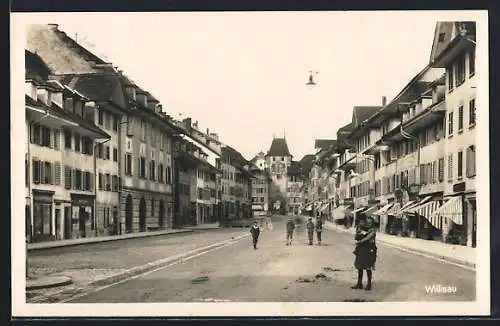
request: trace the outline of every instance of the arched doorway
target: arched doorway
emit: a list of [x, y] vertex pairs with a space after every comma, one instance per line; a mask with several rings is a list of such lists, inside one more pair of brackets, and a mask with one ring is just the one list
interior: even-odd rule
[[141, 197], [140, 201], [139, 210], [139, 231], [142, 232], [146, 230], [146, 203], [144, 197]]
[[161, 199], [159, 205], [159, 226], [160, 228], [164, 228], [165, 225], [164, 220], [164, 203], [163, 199]]
[[129, 194], [126, 199], [125, 212], [125, 232], [128, 233], [133, 231], [133, 203], [132, 196]]

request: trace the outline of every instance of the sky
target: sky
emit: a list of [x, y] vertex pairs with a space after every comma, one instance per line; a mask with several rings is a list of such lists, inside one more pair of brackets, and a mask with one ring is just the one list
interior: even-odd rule
[[[203, 129], [218, 133], [222, 142], [235, 148], [249, 160], [260, 151], [267, 151], [274, 137], [286, 137], [289, 148], [295, 160], [314, 152], [314, 139], [334, 139], [338, 129], [351, 121], [353, 105], [381, 105], [383, 95], [390, 101], [428, 63], [437, 19], [435, 15], [415, 12], [254, 12], [238, 13], [220, 12], [216, 13], [109, 13], [59, 14], [49, 22], [60, 24], [59, 28], [96, 54], [113, 63], [140, 86], [151, 92], [162, 103], [164, 110], [175, 118], [191, 117]], [[316, 87], [306, 87], [309, 71], [315, 71]]]

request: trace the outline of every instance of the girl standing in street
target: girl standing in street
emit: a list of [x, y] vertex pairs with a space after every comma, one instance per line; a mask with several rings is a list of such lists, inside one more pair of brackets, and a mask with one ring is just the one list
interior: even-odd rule
[[363, 277], [363, 271], [366, 270], [367, 278], [367, 282], [365, 290], [371, 290], [372, 280], [372, 271], [374, 270], [377, 254], [377, 250], [375, 238], [376, 232], [373, 223], [373, 218], [366, 215], [365, 219], [361, 219], [357, 228], [355, 236], [356, 244], [354, 252], [356, 258], [354, 263], [355, 267], [358, 271], [358, 281], [356, 285], [351, 288], [354, 289], [362, 289], [363, 287], [362, 281]]

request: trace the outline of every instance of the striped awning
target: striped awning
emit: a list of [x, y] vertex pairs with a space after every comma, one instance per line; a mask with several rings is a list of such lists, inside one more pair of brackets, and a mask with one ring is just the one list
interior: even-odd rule
[[319, 212], [323, 212], [328, 208], [329, 204], [329, 202], [327, 202], [323, 204], [318, 210]]
[[439, 229], [439, 221], [438, 216], [432, 216], [434, 212], [438, 210], [439, 209], [441, 205], [439, 201], [431, 201], [425, 203], [409, 209], [407, 212], [417, 214], [424, 217], [435, 227]]
[[399, 209], [399, 210], [394, 213], [394, 215], [399, 215], [403, 213], [408, 209], [414, 206], [416, 202], [417, 201], [409, 201], [404, 205]]
[[366, 206], [362, 207], [361, 207], [354, 210], [353, 213], [358, 213], [366, 209]]
[[452, 197], [437, 210], [433, 213], [432, 213], [431, 217], [444, 217], [451, 220], [455, 223], [460, 225], [463, 224], [462, 213], [462, 202], [461, 197]]
[[374, 214], [375, 210], [376, 212], [378, 207], [376, 206], [372, 206], [370, 207], [362, 213], [367, 214]]
[[378, 210], [371, 214], [376, 215], [382, 215], [388, 211], [394, 204], [395, 203], [391, 203], [387, 204]]
[[341, 205], [339, 206], [333, 210], [332, 215], [335, 220], [345, 219], [345, 212], [347, 208], [347, 206], [343, 205]]
[[400, 203], [395, 203], [387, 212], [388, 215], [395, 215], [395, 213], [399, 211], [401, 207]]

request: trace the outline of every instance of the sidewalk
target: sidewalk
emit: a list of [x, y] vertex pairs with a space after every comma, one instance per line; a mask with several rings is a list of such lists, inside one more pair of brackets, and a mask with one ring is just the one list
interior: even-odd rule
[[42, 242], [38, 243], [31, 243], [27, 244], [27, 250], [29, 251], [45, 249], [53, 248], [62, 247], [74, 246], [84, 244], [104, 242], [135, 238], [139, 238], [180, 233], [191, 232], [194, 230], [190, 228], [185, 228], [181, 229], [172, 229], [160, 231], [138, 232], [134, 233], [130, 233], [119, 235], [109, 236], [93, 237], [63, 240]]
[[[377, 242], [383, 243], [389, 245], [402, 249], [404, 249], [418, 253], [424, 254], [445, 260], [451, 262], [460, 264], [476, 268], [476, 253], [475, 248], [458, 245], [448, 244], [432, 240], [427, 240], [416, 238], [404, 237], [386, 234], [378, 231], [377, 236]], [[344, 226], [340, 226], [328, 221], [325, 223], [325, 227], [332, 230], [354, 234], [356, 231], [352, 228], [347, 230]]]
[[202, 224], [194, 226], [187, 226], [183, 227], [183, 230], [212, 230], [219, 229], [221, 228], [219, 223], [217, 222], [218, 223]]

